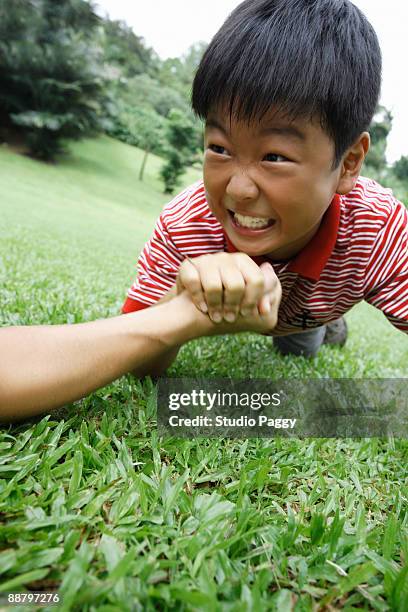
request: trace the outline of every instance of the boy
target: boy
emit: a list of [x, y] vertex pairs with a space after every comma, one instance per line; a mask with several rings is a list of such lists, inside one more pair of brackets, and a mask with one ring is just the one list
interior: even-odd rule
[[[263, 262], [270, 262], [279, 280], [275, 291], [282, 291], [277, 323], [271, 332], [284, 352], [315, 354], [324, 338], [325, 328], [363, 299], [382, 310], [390, 322], [403, 332], [408, 333], [408, 225], [406, 208], [376, 182], [358, 176], [370, 143], [368, 129], [378, 102], [381, 82], [381, 54], [376, 34], [362, 13], [348, 0], [246, 0], [234, 10], [212, 41], [202, 59], [193, 84], [192, 103], [195, 113], [205, 121], [204, 181], [191, 186], [166, 205], [139, 260], [139, 274], [122, 309], [124, 313], [152, 306], [186, 288], [197, 307], [215, 322], [231, 322], [256, 311], [267, 312], [269, 305], [258, 266]], [[156, 364], [163, 369], [175, 357], [175, 350]]]

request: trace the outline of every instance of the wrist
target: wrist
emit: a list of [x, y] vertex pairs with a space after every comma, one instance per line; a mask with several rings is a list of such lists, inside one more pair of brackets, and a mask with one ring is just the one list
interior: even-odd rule
[[143, 310], [125, 315], [125, 321], [120, 317], [125, 326], [126, 333], [130, 333], [132, 337], [150, 339], [152, 346], [159, 343], [166, 350], [175, 348], [195, 338], [211, 334], [214, 326], [208, 316], [200, 312], [185, 292], [175, 297]]
[[211, 334], [214, 324], [207, 315], [198, 310], [185, 291], [164, 305], [167, 312], [162, 314], [169, 324], [166, 329], [163, 338], [171, 346], [178, 346], [191, 340]]

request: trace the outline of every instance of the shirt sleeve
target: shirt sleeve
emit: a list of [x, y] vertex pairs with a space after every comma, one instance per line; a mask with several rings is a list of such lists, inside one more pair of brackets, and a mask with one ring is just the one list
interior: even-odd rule
[[389, 321], [399, 330], [408, 333], [408, 212], [401, 202], [395, 201], [397, 205], [390, 215], [384, 226], [379, 233], [374, 243], [367, 267], [364, 292], [364, 299], [369, 303], [383, 312]]
[[138, 260], [137, 268], [138, 272], [136, 279], [128, 291], [127, 298], [122, 307], [122, 313], [126, 314], [130, 312], [143, 309], [153, 305], [159, 301], [175, 283], [179, 268], [183, 257], [175, 246], [170, 233], [161, 214], [156, 224], [152, 236], [143, 249]]

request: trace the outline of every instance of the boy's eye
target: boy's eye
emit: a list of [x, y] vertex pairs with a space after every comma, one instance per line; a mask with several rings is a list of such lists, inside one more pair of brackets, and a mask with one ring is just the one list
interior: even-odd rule
[[268, 153], [264, 158], [265, 161], [272, 162], [277, 162], [288, 161], [286, 157], [276, 154], [272, 153]]
[[222, 146], [214, 144], [209, 144], [208, 146], [208, 150], [209, 149], [215, 153], [222, 155], [228, 154], [228, 151]]
[[[269, 153], [264, 157], [264, 161], [273, 162], [272, 163], [290, 161], [286, 157], [273, 153]], [[229, 151], [225, 147], [215, 144], [211, 143], [208, 145], [208, 149], [215, 153], [219, 155], [230, 155]]]

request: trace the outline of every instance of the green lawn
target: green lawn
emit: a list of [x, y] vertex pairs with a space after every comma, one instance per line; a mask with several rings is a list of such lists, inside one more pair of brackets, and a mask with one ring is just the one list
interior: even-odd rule
[[[183, 440], [158, 438], [155, 429], [154, 386], [149, 379], [139, 382], [125, 377], [84, 400], [28, 423], [0, 428], [0, 591], [60, 590], [63, 600], [60, 610], [243, 610], [408, 610], [407, 442], [403, 440]], [[57, 165], [44, 165], [0, 148], [0, 325], [75, 322], [117, 314], [133, 277], [138, 254], [166, 200], [157, 176], [161, 161], [151, 156], [143, 184], [137, 178], [142, 152], [105, 137], [74, 144], [71, 155]], [[350, 338], [344, 350], [324, 347], [315, 360], [277, 356], [268, 338], [248, 334], [199, 340], [184, 347], [169, 374], [180, 376], [223, 376], [288, 378], [331, 377], [408, 377], [408, 339], [391, 327], [380, 313], [362, 303], [348, 315]], [[185, 176], [185, 186], [200, 177], [196, 170]]]

